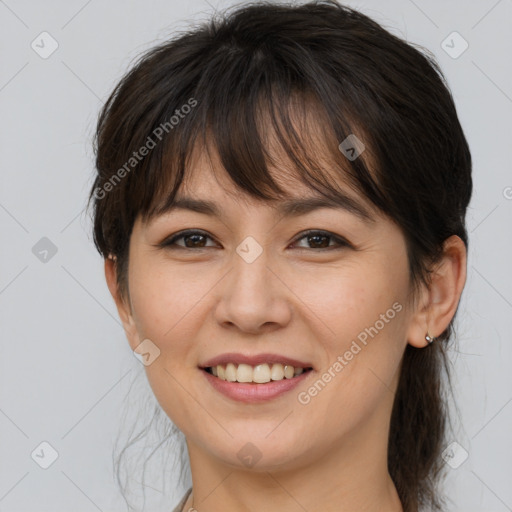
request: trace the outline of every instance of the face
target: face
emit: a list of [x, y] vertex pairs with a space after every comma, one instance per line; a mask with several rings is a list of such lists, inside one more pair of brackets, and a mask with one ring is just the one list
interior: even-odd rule
[[[151, 348], [146, 373], [156, 397], [171, 420], [184, 432], [188, 444], [208, 457], [236, 468], [247, 464], [247, 455], [258, 458], [260, 471], [274, 467], [295, 468], [312, 463], [349, 446], [362, 448], [378, 439], [387, 442], [386, 432], [402, 356], [405, 349], [412, 315], [408, 307], [410, 285], [405, 240], [395, 223], [371, 210], [370, 204], [347, 188], [345, 193], [370, 213], [371, 221], [343, 208], [324, 207], [296, 215], [284, 215], [279, 203], [258, 202], [240, 193], [221, 170], [213, 173], [209, 160], [201, 156], [194, 161], [193, 170], [178, 196], [214, 202], [220, 216], [179, 208], [144, 223], [137, 219], [131, 236], [128, 271], [129, 303], [126, 307], [125, 328], [132, 350], [145, 339]], [[291, 199], [319, 197], [298, 180], [287, 188]], [[264, 381], [239, 383], [220, 379], [227, 362], [232, 362], [228, 379]], [[214, 371], [203, 369], [219, 362]]]

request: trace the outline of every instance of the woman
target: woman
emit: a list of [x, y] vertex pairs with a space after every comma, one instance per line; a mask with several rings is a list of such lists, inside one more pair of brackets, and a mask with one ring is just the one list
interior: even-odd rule
[[358, 12], [330, 1], [302, 5], [250, 4], [149, 51], [119, 83], [101, 112], [96, 133], [97, 175], [92, 191], [95, 244], [105, 259], [106, 278], [132, 349], [141, 357], [152, 389], [163, 411], [185, 436], [193, 484], [175, 510], [222, 511], [394, 511], [440, 510], [443, 500], [437, 489], [442, 467], [446, 416], [442, 395], [442, 369], [466, 275], [467, 236], [464, 217], [472, 192], [470, 153], [449, 91], [435, 61]]

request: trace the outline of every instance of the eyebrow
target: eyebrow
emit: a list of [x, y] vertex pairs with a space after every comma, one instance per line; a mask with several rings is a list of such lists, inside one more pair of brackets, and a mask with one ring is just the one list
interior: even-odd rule
[[[288, 218], [301, 216], [322, 208], [328, 208], [342, 210], [346, 211], [355, 215], [367, 223], [372, 223], [376, 220], [364, 206], [354, 199], [346, 195], [341, 195], [335, 200], [323, 197], [314, 197], [296, 198], [279, 202], [275, 209], [282, 216]], [[191, 197], [183, 196], [176, 199], [168, 204], [159, 212], [160, 214], [169, 213], [175, 210], [186, 210], [217, 217], [222, 219], [223, 215], [218, 204], [212, 201], [204, 199], [196, 199]]]

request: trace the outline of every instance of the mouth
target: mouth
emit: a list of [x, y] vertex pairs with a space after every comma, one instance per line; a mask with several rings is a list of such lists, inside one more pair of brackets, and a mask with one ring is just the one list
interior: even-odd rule
[[291, 390], [308, 378], [314, 369], [311, 364], [273, 354], [262, 354], [258, 356], [245, 356], [241, 354], [228, 354], [209, 360], [199, 368], [205, 376], [208, 383], [217, 391], [234, 400], [251, 403], [269, 400], [277, 397]]
[[248, 364], [240, 363], [238, 364], [232, 363], [203, 367], [204, 371], [217, 378], [224, 381], [232, 382], [256, 384], [264, 384], [273, 381], [281, 381], [285, 379], [292, 379], [297, 377], [312, 370], [312, 367], [302, 367], [279, 363], [264, 363], [253, 366]]

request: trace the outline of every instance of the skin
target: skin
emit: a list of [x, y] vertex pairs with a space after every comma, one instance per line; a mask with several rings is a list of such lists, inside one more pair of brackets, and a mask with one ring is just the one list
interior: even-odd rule
[[[105, 261], [106, 278], [132, 349], [148, 338], [160, 349], [160, 355], [145, 370], [154, 393], [166, 414], [186, 435], [194, 491], [183, 510], [193, 507], [200, 512], [264, 510], [286, 512], [403, 511], [387, 467], [387, 442], [390, 417], [402, 356], [407, 344], [424, 348], [427, 331], [432, 337], [442, 332], [453, 319], [466, 278], [466, 251], [463, 242], [456, 235], [446, 240], [443, 260], [433, 271], [431, 288], [422, 287], [416, 301], [412, 301], [405, 240], [398, 226], [373, 210], [374, 222], [366, 223], [352, 213], [336, 209], [321, 209], [296, 218], [279, 218], [272, 204], [254, 200], [237, 190], [214, 157], [211, 163], [201, 154], [193, 160], [192, 171], [180, 192], [219, 203], [223, 214], [221, 219], [190, 211], [177, 210], [143, 223], [137, 218], [130, 240], [127, 296], [120, 295], [113, 258]], [[197, 367], [207, 359], [228, 352], [284, 354], [312, 364], [314, 369], [298, 388], [266, 403], [248, 404], [233, 401], [214, 390]], [[371, 326], [398, 301], [403, 307], [306, 406], [297, 400], [298, 393], [307, 389], [348, 350], [361, 331]], [[352, 246], [326, 251], [298, 236], [306, 229], [324, 230], [346, 239]], [[176, 240], [182, 250], [157, 245], [173, 234], [193, 227], [211, 236], [201, 241], [207, 249], [183, 248], [187, 239]], [[238, 255], [235, 248], [249, 235], [261, 245], [263, 253], [250, 265]], [[250, 441], [262, 456], [253, 468], [247, 468], [236, 455]], [[294, 197], [311, 196], [313, 191], [297, 181], [286, 189]], [[328, 239], [324, 241], [335, 248], [337, 239]], [[360, 196], [357, 200], [372, 209]]]

